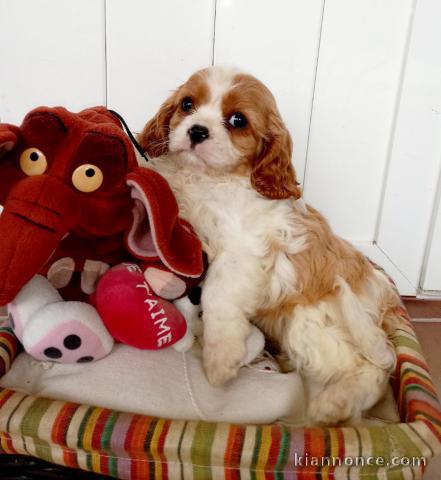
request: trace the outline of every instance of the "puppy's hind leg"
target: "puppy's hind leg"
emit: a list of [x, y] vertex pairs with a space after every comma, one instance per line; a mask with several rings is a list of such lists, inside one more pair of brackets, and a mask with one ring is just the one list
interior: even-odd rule
[[375, 365], [364, 358], [354, 344], [351, 334], [345, 326], [336, 324], [335, 317], [338, 312], [333, 309], [333, 303], [320, 302], [314, 305], [296, 307], [283, 347], [305, 380], [309, 397], [308, 418], [313, 423], [335, 424], [347, 420], [358, 421], [364, 412], [376, 403], [381, 397], [385, 390], [390, 369]]
[[363, 413], [375, 405], [385, 392], [389, 376], [388, 372], [364, 360], [362, 365], [355, 368], [352, 373], [347, 373], [337, 380], [325, 385], [317, 385], [307, 381], [307, 388], [309, 393], [308, 420], [313, 424], [325, 424], [330, 425], [345, 421], [355, 424], [361, 420]]

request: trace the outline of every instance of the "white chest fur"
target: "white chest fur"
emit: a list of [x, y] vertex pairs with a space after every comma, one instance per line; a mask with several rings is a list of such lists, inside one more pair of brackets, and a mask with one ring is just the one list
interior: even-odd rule
[[208, 254], [213, 257], [220, 252], [232, 250], [246, 254], [264, 258], [272, 244], [277, 241], [281, 245], [286, 245], [287, 253], [293, 248], [292, 241], [295, 235], [296, 213], [291, 200], [275, 201], [265, 199], [252, 188], [248, 178], [237, 175], [207, 175], [178, 167], [167, 159], [157, 159], [150, 165], [167, 179], [177, 198], [181, 216], [190, 222], [200, 237]]
[[304, 207], [298, 206], [291, 200], [267, 200], [253, 189], [248, 178], [237, 175], [208, 175], [179, 167], [168, 158], [163, 160], [157, 159], [150, 165], [167, 179], [177, 198], [180, 210], [180, 215], [192, 225], [202, 242], [211, 264], [215, 258], [222, 259], [222, 263], [229, 263], [230, 281], [238, 280], [239, 273], [243, 281], [253, 286], [253, 292], [249, 291], [248, 296], [256, 299], [252, 304], [255, 309], [261, 301], [265, 303], [277, 303], [283, 296], [293, 292], [296, 288], [296, 273], [289, 257], [305, 249], [307, 244], [305, 232], [301, 219], [304, 213]]

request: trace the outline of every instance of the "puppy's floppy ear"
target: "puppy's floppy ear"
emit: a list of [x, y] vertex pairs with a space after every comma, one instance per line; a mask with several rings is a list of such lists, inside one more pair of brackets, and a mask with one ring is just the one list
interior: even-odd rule
[[169, 126], [171, 118], [176, 108], [175, 100], [177, 96], [176, 92], [164, 102], [155, 116], [149, 121], [147, 123], [142, 131], [138, 136], [137, 139], [140, 145], [147, 154], [152, 157], [157, 157], [163, 155], [168, 152], [168, 144]]
[[262, 150], [256, 159], [252, 167], [251, 180], [252, 186], [262, 195], [270, 199], [285, 199], [291, 197], [296, 199], [300, 198], [301, 193], [294, 169], [291, 162], [292, 146], [292, 141], [289, 133], [278, 113], [272, 112], [270, 118], [269, 136], [264, 140]]

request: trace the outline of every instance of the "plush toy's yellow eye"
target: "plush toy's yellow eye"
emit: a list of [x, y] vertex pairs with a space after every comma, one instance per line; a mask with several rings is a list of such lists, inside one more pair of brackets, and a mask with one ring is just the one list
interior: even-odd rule
[[20, 167], [25, 174], [29, 176], [41, 175], [46, 171], [47, 167], [47, 161], [45, 155], [41, 151], [36, 148], [28, 148], [22, 152], [19, 161]]
[[89, 193], [95, 191], [100, 188], [103, 182], [103, 174], [100, 168], [94, 165], [90, 164], [85, 164], [78, 167], [74, 172], [72, 176], [72, 182], [76, 189], [82, 192]]

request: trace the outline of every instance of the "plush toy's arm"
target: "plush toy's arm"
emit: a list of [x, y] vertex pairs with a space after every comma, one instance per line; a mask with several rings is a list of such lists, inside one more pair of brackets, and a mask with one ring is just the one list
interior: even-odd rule
[[145, 279], [156, 294], [161, 297], [168, 300], [174, 300], [185, 296], [191, 289], [199, 284], [203, 277], [191, 278], [173, 273], [165, 267], [158, 263], [143, 263], [142, 268]]
[[79, 301], [89, 301], [89, 297], [94, 293], [99, 280], [110, 267], [110, 264], [97, 260], [87, 259], [83, 259], [75, 257], [62, 257], [56, 258], [44, 267], [40, 272], [41, 275], [46, 276], [51, 284], [59, 291], [63, 298]]
[[149, 266], [144, 271], [144, 277], [154, 292], [161, 297], [168, 300], [172, 300], [180, 297], [185, 294], [186, 288], [186, 282], [173, 273], [165, 269], [154, 267], [156, 266]]

